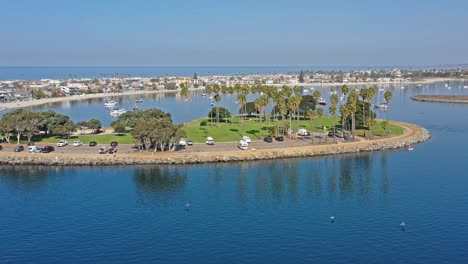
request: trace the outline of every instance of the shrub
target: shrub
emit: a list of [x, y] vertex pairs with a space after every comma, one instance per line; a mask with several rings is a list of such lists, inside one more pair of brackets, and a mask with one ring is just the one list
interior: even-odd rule
[[200, 126], [207, 126], [207, 122], [208, 121], [204, 120], [200, 122]]

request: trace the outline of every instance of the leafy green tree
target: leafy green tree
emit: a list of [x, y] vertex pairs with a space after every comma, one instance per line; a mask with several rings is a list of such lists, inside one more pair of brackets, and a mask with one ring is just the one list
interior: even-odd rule
[[84, 134], [85, 131], [88, 127], [88, 122], [86, 121], [81, 121], [77, 123], [76, 124], [76, 128], [79, 129], [81, 134]]
[[213, 117], [217, 119], [225, 120], [229, 118], [231, 118], [231, 114], [226, 108], [222, 107], [213, 107], [209, 113], [208, 112], [208, 117]]
[[304, 71], [302, 70], [300, 70], [298, 80], [300, 83], [304, 83]]
[[93, 118], [92, 119], [88, 121], [88, 128], [91, 129], [92, 129], [92, 133], [96, 133], [96, 131], [102, 128], [102, 124], [100, 120]]
[[275, 124], [268, 127], [268, 133], [271, 137], [275, 137], [279, 132], [279, 128], [277, 124]]

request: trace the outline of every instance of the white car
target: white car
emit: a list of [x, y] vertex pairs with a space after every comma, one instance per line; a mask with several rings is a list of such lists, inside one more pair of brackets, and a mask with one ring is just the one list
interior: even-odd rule
[[247, 143], [251, 143], [251, 138], [248, 136], [243, 136], [242, 139], [242, 141], [245, 141]]
[[185, 138], [181, 138], [179, 141], [178, 145], [181, 146], [186, 146], [186, 142]]
[[68, 143], [68, 142], [63, 140], [61, 141], [58, 143], [57, 142], [57, 147], [63, 147], [69, 144]]
[[33, 152], [35, 152], [38, 148], [34, 145], [30, 146], [28, 146], [28, 151], [32, 153]]
[[77, 147], [83, 145], [83, 141], [82, 143], [79, 139], [78, 141], [74, 141], [73, 144], [74, 147]]
[[238, 144], [238, 148], [240, 148], [242, 150], [247, 150], [248, 148], [248, 143], [246, 141], [242, 140], [240, 140]]
[[211, 137], [207, 137], [206, 140], [206, 144], [210, 145], [214, 145], [214, 139]]

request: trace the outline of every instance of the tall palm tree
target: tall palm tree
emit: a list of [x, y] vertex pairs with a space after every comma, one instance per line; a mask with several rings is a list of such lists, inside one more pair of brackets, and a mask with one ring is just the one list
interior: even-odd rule
[[221, 100], [221, 95], [220, 97], [219, 93], [216, 93], [214, 97], [215, 102], [216, 102], [217, 118], [217, 125], [219, 125], [219, 103]]
[[364, 137], [365, 135], [366, 124], [365, 119], [366, 121], [365, 114], [365, 103], [367, 100], [368, 93], [368, 89], [364, 88], [360, 90], [359, 95], [362, 99], [362, 111], [363, 119], [364, 133]]
[[343, 85], [341, 88], [342, 95], [343, 94], [346, 98], [346, 96], [349, 92], [349, 87], [347, 85]]
[[[336, 120], [335, 120], [337, 109], [337, 104], [339, 99], [337, 94], [335, 93], [330, 96], [331, 106], [329, 107], [329, 111], [332, 115], [333, 116], [334, 130], [335, 135], [336, 133]], [[336, 137], [334, 137], [334, 142], [336, 142]]]
[[[370, 107], [373, 99], [375, 97], [376, 93], [374, 88], [368, 88], [367, 91], [367, 102], [369, 107]], [[372, 126], [367, 126], [369, 130], [369, 140], [372, 136], [372, 128], [375, 123], [374, 117], [372, 116], [372, 112], [373, 111], [369, 110], [369, 116], [371, 120], [369, 121], [371, 122], [366, 122], [366, 125], [370, 124]]]
[[[387, 105], [387, 110], [386, 117], [388, 123], [388, 114], [389, 104], [391, 100], [393, 95], [391, 91], [387, 90], [384, 94], [384, 98]], [[386, 130], [385, 133], [387, 132]]]
[[319, 107], [321, 108], [317, 108], [316, 111], [316, 116], [320, 118], [322, 117], [324, 113], [323, 112], [323, 108]]
[[237, 94], [237, 102], [241, 107], [241, 111], [240, 109], [241, 115], [241, 123], [242, 137], [244, 134], [244, 116], [245, 114], [243, 110], [242, 112], [242, 107], [244, 107], [246, 105], [247, 101], [246, 93], [245, 95], [244, 92], [240, 91]]
[[314, 110], [310, 108], [306, 113], [306, 117], [310, 120], [311, 124], [311, 134], [312, 144], [313, 142], [313, 138], [314, 138], [313, 134], [312, 130], [313, 132], [313, 127], [312, 122], [314, 115], [315, 117], [315, 112]]
[[358, 93], [354, 90], [352, 91], [351, 91], [348, 97], [347, 106], [352, 120], [351, 127], [353, 139], [354, 141], [355, 137], [355, 115], [357, 111], [357, 109]]

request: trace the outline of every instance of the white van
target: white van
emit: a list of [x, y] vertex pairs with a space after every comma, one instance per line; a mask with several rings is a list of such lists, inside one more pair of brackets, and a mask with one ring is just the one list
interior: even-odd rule
[[214, 145], [214, 139], [211, 137], [207, 137], [206, 140], [206, 144], [210, 145]]
[[248, 143], [251, 143], [251, 138], [248, 136], [244, 136], [243, 135], [242, 140]]
[[298, 130], [297, 134], [301, 136], [309, 136], [310, 134], [310, 132], [309, 132], [305, 129], [302, 128]]
[[238, 144], [238, 148], [240, 148], [242, 150], [247, 150], [248, 148], [248, 143], [246, 141], [242, 140], [240, 140]]

